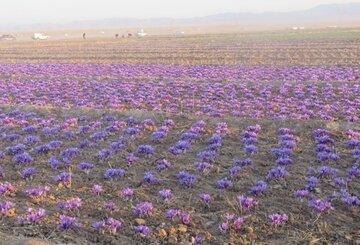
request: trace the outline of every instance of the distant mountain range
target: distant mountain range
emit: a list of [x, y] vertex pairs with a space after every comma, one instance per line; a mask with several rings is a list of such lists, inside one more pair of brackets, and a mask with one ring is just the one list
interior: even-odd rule
[[89, 29], [111, 28], [152, 27], [178, 26], [201, 25], [245, 25], [278, 24], [291, 26], [292, 25], [302, 25], [312, 23], [326, 23], [334, 25], [339, 25], [349, 23], [360, 23], [360, 3], [350, 3], [346, 4], [335, 4], [321, 5], [307, 10], [288, 12], [275, 12], [253, 13], [226, 13], [193, 18], [152, 18], [148, 19], [126, 18], [118, 18], [78, 21], [62, 24], [55, 24], [43, 23], [28, 25], [16, 25], [10, 26], [0, 25], [0, 31], [26, 31], [49, 30], [66, 30]]

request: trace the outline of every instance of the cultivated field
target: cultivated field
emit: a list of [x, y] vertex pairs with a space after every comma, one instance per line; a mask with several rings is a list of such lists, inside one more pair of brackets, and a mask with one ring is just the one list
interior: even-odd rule
[[360, 32], [353, 30], [319, 31], [286, 32], [135, 38], [115, 40], [102, 39], [58, 41], [0, 43], [0, 244], [24, 238], [38, 239], [56, 244], [360, 244]]

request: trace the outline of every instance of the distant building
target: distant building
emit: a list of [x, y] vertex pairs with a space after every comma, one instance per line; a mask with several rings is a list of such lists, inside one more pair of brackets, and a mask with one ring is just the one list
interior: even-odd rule
[[141, 29], [141, 31], [137, 33], [137, 36], [142, 37], [144, 37], [148, 35], [146, 32], [145, 33], [143, 29]]
[[0, 35], [0, 41], [15, 41], [16, 39], [16, 37], [12, 35]]
[[47, 36], [42, 33], [34, 33], [32, 37], [33, 40], [46, 40], [50, 37], [48, 36]]
[[300, 27], [296, 26], [291, 27], [291, 29], [295, 31], [301, 30], [305, 30], [305, 27], [301, 26]]
[[183, 31], [177, 31], [176, 30], [175, 35], [180, 36], [181, 35], [185, 35], [185, 32]]

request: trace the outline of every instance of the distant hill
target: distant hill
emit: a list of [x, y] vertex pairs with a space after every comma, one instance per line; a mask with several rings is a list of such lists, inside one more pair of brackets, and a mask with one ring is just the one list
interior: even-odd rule
[[226, 24], [237, 25], [270, 24], [293, 25], [300, 25], [312, 23], [327, 23], [335, 25], [340, 25], [343, 23], [360, 23], [360, 3], [349, 3], [347, 4], [335, 4], [321, 5], [307, 10], [290, 12], [275, 12], [253, 13], [226, 13], [201, 17], [180, 19], [172, 18], [152, 18], [148, 19], [126, 18], [119, 18], [103, 19], [83, 21], [76, 21], [64, 24], [52, 24], [44, 23], [29, 25], [5, 26], [0, 24], [0, 30], [5, 31], [33, 31], [37, 30], [84, 29], [110, 28], [139, 27], [152, 27], [173, 26], [196, 25], [222, 25]]

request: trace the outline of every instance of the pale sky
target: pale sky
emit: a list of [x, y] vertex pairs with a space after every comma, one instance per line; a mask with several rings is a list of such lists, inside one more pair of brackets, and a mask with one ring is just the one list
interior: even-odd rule
[[313, 7], [320, 4], [360, 2], [360, 0], [0, 0], [0, 25], [17, 24], [49, 23], [65, 23], [78, 20], [88, 20], [108, 18], [123, 18], [127, 17], [144, 18], [170, 17], [177, 18], [182, 18], [202, 16], [227, 12], [253, 12], [276, 11], [286, 11], [301, 10]]

